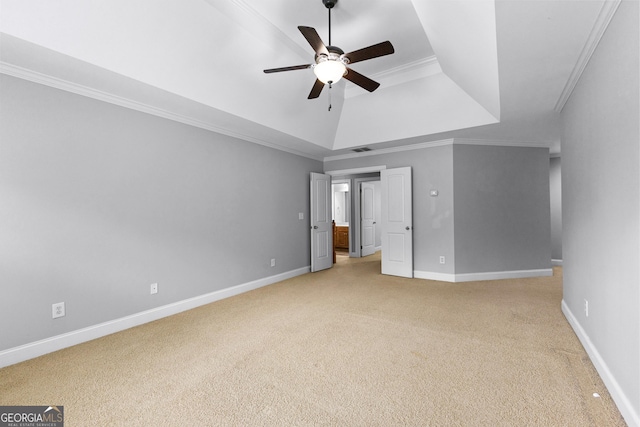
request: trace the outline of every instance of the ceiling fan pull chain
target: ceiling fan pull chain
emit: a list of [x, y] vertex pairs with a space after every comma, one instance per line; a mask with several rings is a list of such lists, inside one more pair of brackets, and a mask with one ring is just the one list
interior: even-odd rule
[[331, 92], [332, 84], [333, 83], [329, 82], [329, 88], [328, 92], [329, 102], [328, 111], [330, 112], [332, 107], [331, 102]]

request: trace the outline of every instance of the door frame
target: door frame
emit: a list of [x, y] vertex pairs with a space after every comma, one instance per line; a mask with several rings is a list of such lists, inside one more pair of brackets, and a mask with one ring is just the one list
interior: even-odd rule
[[[349, 253], [350, 257], [361, 257], [360, 243], [355, 244], [352, 242], [360, 242], [360, 228], [361, 224], [360, 219], [360, 182], [369, 181], [375, 181], [380, 180], [380, 177], [364, 177], [360, 178], [351, 176], [373, 173], [380, 173], [380, 171], [387, 169], [387, 165], [376, 165], [374, 166], [337, 170], [325, 171], [324, 173], [331, 176], [333, 181], [333, 177], [336, 177], [336, 181], [343, 179], [350, 181], [351, 201], [351, 208], [349, 242]], [[355, 234], [352, 233], [351, 227], [355, 227]], [[355, 187], [359, 191], [352, 191]]]
[[[348, 203], [350, 204], [349, 209], [349, 232], [348, 236], [349, 242], [349, 253], [351, 257], [352, 237], [351, 230], [353, 219], [354, 213], [352, 207], [353, 191], [353, 187], [352, 189], [353, 184], [352, 180], [347, 178], [339, 178], [334, 180], [332, 175], [331, 182], [331, 187], [334, 184], [341, 184], [345, 183], [348, 184], [349, 190], [349, 198]], [[332, 205], [333, 203], [334, 194], [333, 191], [331, 193]], [[331, 176], [331, 174], [327, 173], [326, 174]], [[333, 209], [332, 212], [333, 215]]]
[[351, 219], [355, 229], [353, 251], [351, 251], [351, 240], [350, 243], [350, 257], [362, 257], [361, 244], [361, 182], [381, 181], [379, 175], [376, 177], [353, 178], [354, 185], [358, 191], [354, 193], [352, 200], [355, 212]]
[[[376, 250], [376, 234], [377, 222], [380, 218], [376, 216], [376, 185], [373, 183], [381, 181], [363, 181], [359, 183], [360, 189], [360, 199], [359, 204], [361, 208], [360, 216], [361, 222], [359, 229], [360, 231], [360, 240], [361, 256], [366, 256], [374, 254]], [[370, 226], [373, 232], [371, 246], [367, 246], [373, 251], [365, 254], [364, 238], [363, 231], [367, 228], [364, 222], [365, 212], [362, 211], [362, 207], [367, 205], [363, 202], [366, 200], [364, 188], [365, 184], [373, 192], [371, 196], [372, 218], [369, 218], [372, 222]]]

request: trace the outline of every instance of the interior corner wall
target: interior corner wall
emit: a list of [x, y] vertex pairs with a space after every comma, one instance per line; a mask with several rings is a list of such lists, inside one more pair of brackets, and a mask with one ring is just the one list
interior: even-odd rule
[[[640, 427], [640, 146], [640, 87], [639, 83], [640, 65], [640, 11], [638, 2], [624, 0], [620, 4], [562, 112], [563, 282], [563, 310], [598, 370], [628, 425]], [[585, 300], [589, 303], [588, 317], [585, 308]]]
[[[0, 351], [24, 345], [224, 289], [307, 268], [310, 262], [309, 213], [309, 172], [321, 172], [323, 163], [9, 76], [0, 74], [0, 287]], [[52, 303], [66, 302], [66, 316], [52, 320]], [[151, 283], [159, 284], [159, 294], [149, 295]], [[276, 258], [276, 267], [270, 267], [270, 259]], [[303, 213], [305, 220], [298, 220], [298, 213]]]
[[476, 145], [455, 144], [453, 150], [455, 224], [455, 274], [467, 274], [497, 272], [514, 272], [547, 270], [551, 268], [549, 203], [549, 160], [548, 149], [541, 148]]
[[[448, 274], [454, 273], [453, 219], [453, 198], [452, 145], [446, 145], [389, 153], [368, 155], [346, 159], [324, 161], [324, 171], [344, 170], [383, 165], [388, 169], [408, 166], [412, 167], [414, 267], [414, 271]], [[439, 256], [446, 256], [447, 264], [439, 264]], [[438, 190], [439, 196], [430, 197], [430, 190]]]
[[551, 256], [553, 264], [562, 265], [562, 217], [561, 166], [561, 157], [552, 157], [550, 160], [550, 175], [549, 179], [550, 189], [550, 202], [551, 224]]

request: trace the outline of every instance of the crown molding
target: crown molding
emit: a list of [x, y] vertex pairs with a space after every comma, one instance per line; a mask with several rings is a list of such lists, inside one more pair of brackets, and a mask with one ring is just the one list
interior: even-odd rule
[[[389, 87], [431, 76], [442, 72], [441, 67], [435, 55], [429, 57], [391, 68], [368, 76], [385, 87]], [[345, 89], [344, 97], [345, 99], [364, 94], [367, 94], [362, 89], [354, 85], [348, 85]]]
[[495, 146], [509, 147], [532, 148], [549, 148], [551, 144], [549, 141], [526, 141], [485, 139], [455, 138], [450, 138], [441, 140], [394, 147], [379, 149], [372, 149], [371, 151], [356, 153], [349, 153], [340, 155], [324, 157], [324, 162], [379, 155], [430, 148], [451, 145], [472, 145]]
[[378, 165], [376, 166], [366, 167], [346, 169], [340, 170], [335, 170], [325, 171], [324, 173], [331, 176], [338, 176], [357, 175], [362, 174], [379, 172], [386, 169], [386, 165]]
[[605, 0], [598, 16], [570, 76], [559, 98], [554, 107], [554, 111], [561, 112], [572, 93], [597, 46], [619, 5], [622, 0]]
[[550, 141], [529, 141], [507, 140], [502, 140], [490, 139], [486, 140], [482, 139], [458, 138], [454, 138], [454, 144], [471, 145], [499, 146], [510, 147], [533, 148], [548, 148], [552, 145]]
[[246, 141], [281, 151], [319, 161], [324, 159], [320, 156], [316, 156], [278, 145], [221, 127], [208, 122], [183, 115], [126, 98], [48, 75], [0, 61], [0, 73], [79, 95], [159, 117]]
[[426, 142], [402, 146], [379, 149], [374, 149], [371, 151], [356, 153], [350, 153], [339, 155], [325, 157], [324, 162], [340, 160], [370, 156], [387, 154], [429, 148], [453, 144], [453, 139], [445, 139], [447, 140], [442, 140], [430, 142]]
[[402, 73], [409, 72], [420, 69], [421, 70], [429, 70], [431, 75], [437, 72], [442, 72], [441, 68], [436, 56], [432, 54], [432, 56], [424, 58], [405, 64], [401, 65], [376, 73], [371, 76], [375, 78], [383, 79], [391, 75], [398, 73]]

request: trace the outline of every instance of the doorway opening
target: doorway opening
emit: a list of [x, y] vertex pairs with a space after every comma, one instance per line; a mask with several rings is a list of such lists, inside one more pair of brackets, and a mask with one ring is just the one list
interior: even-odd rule
[[335, 222], [334, 242], [336, 247], [336, 256], [348, 256], [354, 258], [371, 255], [381, 250], [380, 212], [381, 208], [381, 197], [380, 172], [332, 178], [332, 218]]
[[336, 256], [349, 256], [350, 252], [350, 235], [349, 230], [351, 215], [351, 203], [350, 190], [351, 182], [347, 179], [341, 179], [339, 180], [332, 180], [332, 218], [334, 225], [334, 245]]
[[[380, 181], [380, 217], [379, 225], [381, 232], [381, 242], [380, 249], [382, 261], [381, 273], [404, 277], [413, 277], [413, 259], [412, 170], [411, 166], [388, 169], [384, 166], [373, 166], [363, 168], [335, 171], [329, 171], [322, 175], [329, 183], [343, 180], [349, 183], [350, 195], [343, 198], [350, 199], [350, 205], [348, 235], [349, 243], [349, 257], [361, 258], [363, 253], [362, 237], [371, 236], [372, 232], [362, 231], [361, 211], [367, 210], [361, 207], [360, 190], [364, 181]], [[333, 204], [331, 188], [329, 184], [324, 194], [326, 198], [326, 205]], [[314, 242], [312, 233], [312, 268], [313, 266], [313, 248]], [[312, 188], [312, 203], [315, 196]], [[331, 213], [330, 207], [327, 214]]]

